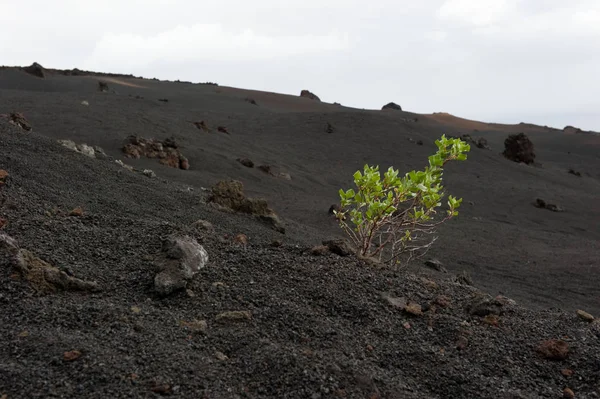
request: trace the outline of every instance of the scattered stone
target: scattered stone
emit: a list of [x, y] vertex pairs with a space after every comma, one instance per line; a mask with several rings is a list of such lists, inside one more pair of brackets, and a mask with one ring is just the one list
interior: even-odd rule
[[229, 134], [230, 134], [227, 128], [223, 126], [218, 126], [217, 129], [217, 131], [222, 133]]
[[159, 295], [166, 296], [178, 290], [185, 289], [189, 281], [207, 264], [209, 257], [205, 249], [194, 239], [188, 236], [179, 237], [175, 236], [171, 236], [164, 241], [162, 250], [163, 254], [161, 261], [161, 271], [155, 276], [154, 283], [155, 289]]
[[247, 247], [248, 243], [248, 237], [244, 234], [240, 234], [242, 233], [235, 235], [233, 241], [238, 244], [244, 247], [244, 248]]
[[166, 396], [171, 394], [172, 390], [171, 386], [168, 384], [155, 384], [151, 389], [151, 391], [160, 395]]
[[450, 135], [447, 137], [452, 138], [458, 138], [470, 144], [474, 145], [478, 148], [485, 149], [489, 150], [490, 148], [486, 139], [482, 137], [476, 139], [471, 136], [472, 135], [467, 134], [463, 134], [460, 136], [454, 136]]
[[75, 277], [71, 276], [37, 257], [27, 250], [23, 249], [19, 249], [15, 257], [15, 266], [23, 278], [29, 282], [31, 287], [36, 291], [43, 294], [54, 293], [60, 291], [87, 291], [96, 292], [100, 291], [97, 283], [82, 280]]
[[9, 176], [9, 174], [6, 170], [2, 169], [0, 169], [0, 187], [2, 187], [6, 182]]
[[548, 203], [544, 200], [539, 198], [537, 198], [533, 205], [538, 208], [545, 209], [555, 212], [564, 212], [564, 209], [559, 206], [555, 204]]
[[86, 144], [77, 144], [76, 147], [76, 151], [91, 158], [95, 158], [95, 152], [94, 148]]
[[479, 297], [474, 300], [469, 309], [469, 313], [474, 316], [485, 317], [489, 315], [499, 315], [503, 314], [503, 304], [495, 299], [487, 297], [483, 298]]
[[418, 140], [416, 143], [417, 145], [422, 146], [424, 145], [424, 142], [422, 140]]
[[281, 178], [285, 180], [291, 181], [292, 179], [290, 174], [289, 173], [281, 172], [279, 173], [278, 173], [277, 177]]
[[84, 212], [82, 207], [77, 207], [70, 211], [69, 216], [78, 217], [84, 216], [83, 215]]
[[219, 351], [216, 351], [215, 354], [215, 358], [220, 361], [225, 361], [229, 359], [225, 354]]
[[9, 114], [9, 123], [10, 123], [26, 131], [31, 131], [32, 127], [25, 117], [22, 113], [13, 112]]
[[238, 158], [237, 161], [244, 166], [249, 168], [253, 168], [254, 166], [254, 162], [251, 160], [247, 158]]
[[93, 148], [95, 153], [96, 158], [100, 159], [104, 159], [108, 158], [108, 156], [104, 150], [102, 148], [98, 146], [94, 146]]
[[180, 323], [181, 326], [188, 329], [193, 332], [199, 332], [201, 333], [206, 332], [207, 328], [208, 330], [208, 325], [206, 321], [207, 320], [194, 320], [190, 322], [182, 321]]
[[407, 321], [403, 323], [403, 327], [408, 330], [409, 328], [410, 330], [412, 326], [411, 326], [410, 322]]
[[382, 293], [382, 298], [386, 300], [390, 305], [398, 309], [403, 310], [407, 307], [407, 302], [406, 298], [402, 297], [394, 297], [390, 295], [387, 293]]
[[158, 101], [167, 103], [168, 102], [170, 101], [166, 98], [161, 98], [159, 99], [158, 100]]
[[485, 316], [483, 320], [484, 323], [492, 326], [497, 327], [499, 326], [499, 319], [498, 315], [494, 314], [489, 314]]
[[275, 248], [279, 248], [283, 246], [283, 244], [282, 240], [276, 239], [271, 242], [270, 246]]
[[208, 221], [204, 220], [199, 220], [195, 222], [194, 221], [193, 226], [201, 229], [207, 231], [213, 231], [214, 229], [214, 227], [212, 223]]
[[306, 98], [317, 101], [321, 102], [320, 98], [313, 93], [308, 90], [302, 90], [300, 96]]
[[7, 219], [3, 218], [0, 218], [0, 229], [2, 229], [6, 226], [7, 222]]
[[41, 78], [45, 78], [45, 70], [39, 63], [35, 62], [33, 64], [27, 67], [22, 68], [23, 71], [31, 75]]
[[472, 286], [473, 282], [472, 278], [469, 273], [465, 270], [462, 271], [462, 272], [454, 277], [455, 282], [459, 284]]
[[449, 307], [451, 303], [451, 300], [448, 296], [444, 295], [439, 295], [435, 300], [435, 304], [443, 308], [445, 308]]
[[252, 320], [252, 315], [250, 311], [227, 311], [217, 315], [215, 321], [222, 323], [227, 323], [246, 322]]
[[536, 351], [541, 354], [545, 358], [549, 360], [564, 360], [567, 358], [569, 351], [569, 347], [567, 342], [560, 340], [556, 339], [553, 339], [542, 342]]
[[89, 102], [85, 100], [84, 99], [81, 103], [81, 105], [85, 106], [89, 106]]
[[579, 317], [580, 318], [585, 321], [589, 322], [593, 322], [595, 320], [594, 316], [593, 316], [587, 312], [586, 312], [582, 310], [577, 310], [577, 312], [576, 312]]
[[151, 171], [153, 170], [148, 169], [144, 169], [142, 173], [146, 176], [150, 178], [155, 178], [157, 177], [155, 173], [155, 172]]
[[161, 164], [171, 167], [186, 170], [190, 167], [189, 162], [185, 156], [179, 151], [177, 142], [172, 137], [161, 141], [154, 139], [147, 139], [137, 136], [129, 136], [126, 141], [122, 149], [126, 157], [136, 159], [144, 156], [148, 158], [158, 158]]
[[328, 247], [331, 252], [343, 257], [353, 255], [355, 252], [350, 245], [345, 239], [335, 239], [331, 240], [326, 240], [321, 243]]
[[193, 123], [197, 128], [206, 132], [210, 132], [210, 130], [208, 126], [206, 125], [205, 121], [201, 120], [203, 121], [197, 122], [193, 122]]
[[581, 177], [582, 175], [581, 173], [572, 169], [569, 169], [568, 173], [574, 175], [578, 177]]
[[439, 289], [439, 285], [434, 281], [430, 279], [423, 277], [421, 279], [422, 284], [429, 290], [434, 291], [438, 289]]
[[528, 164], [532, 164], [535, 159], [534, 147], [533, 144], [527, 136], [523, 132], [518, 134], [513, 134], [507, 137], [505, 141], [505, 148], [503, 155], [508, 159], [515, 162]]
[[567, 388], [564, 389], [563, 393], [563, 397], [567, 399], [571, 399], [575, 398], [575, 394], [574, 393], [571, 389], [567, 387]]
[[259, 168], [258, 169], [267, 174], [273, 175], [272, 169], [270, 165], [261, 165], [257, 167]]
[[401, 106], [393, 102], [390, 102], [382, 107], [382, 110], [393, 110], [402, 111], [402, 110]]
[[102, 81], [98, 81], [98, 91], [103, 92], [108, 92], [109, 90], [108, 84], [107, 83]]
[[128, 170], [133, 172], [134, 170], [134, 168], [130, 165], [124, 164], [122, 160], [115, 160], [115, 163]]
[[256, 199], [246, 198], [243, 189], [243, 185], [240, 181], [231, 180], [227, 181], [220, 181], [212, 188], [212, 192], [208, 199], [208, 203], [214, 203], [223, 209], [229, 209], [236, 212], [244, 213], [253, 215], [259, 220], [280, 233], [285, 233], [285, 229], [281, 221], [271, 208], [269, 208], [267, 202], [263, 199]]
[[424, 262], [425, 266], [429, 267], [435, 270], [443, 273], [447, 273], [447, 269], [444, 267], [442, 262], [437, 259], [430, 259]]
[[315, 256], [323, 256], [328, 254], [329, 253], [329, 249], [327, 246], [323, 245], [313, 247], [310, 251], [310, 253]]
[[140, 314], [141, 312], [141, 308], [137, 306], [133, 306], [129, 309], [131, 309], [132, 313], [136, 314]]
[[258, 105], [256, 101], [252, 98], [245, 98], [245, 101], [253, 105]]
[[335, 129], [331, 123], [327, 122], [325, 130], [326, 133], [331, 134], [335, 132]]
[[573, 370], [569, 369], [563, 369], [562, 371], [561, 369], [561, 374], [566, 377], [570, 377], [574, 374]]
[[63, 360], [66, 362], [71, 362], [78, 359], [82, 356], [82, 353], [80, 351], [76, 350], [74, 350], [70, 351], [64, 352], [63, 356]]
[[419, 316], [422, 315], [422, 309], [421, 305], [414, 302], [410, 302], [405, 306], [404, 311], [410, 314], [415, 316]]
[[469, 342], [467, 338], [461, 335], [457, 340], [456, 343], [456, 348], [461, 351], [466, 349], [468, 345]]

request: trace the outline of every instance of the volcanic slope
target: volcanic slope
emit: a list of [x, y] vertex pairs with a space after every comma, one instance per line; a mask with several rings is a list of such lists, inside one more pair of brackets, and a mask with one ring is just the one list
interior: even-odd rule
[[[589, 323], [574, 315], [577, 308], [600, 314], [598, 251], [600, 210], [599, 137], [592, 135], [565, 135], [561, 131], [527, 125], [522, 128], [535, 144], [538, 165], [524, 167], [500, 156], [506, 134], [519, 131], [519, 125], [467, 130], [460, 123], [401, 111], [363, 111], [297, 97], [216, 86], [119, 77], [73, 76], [49, 72], [43, 80], [12, 68], [0, 71], [0, 113], [21, 112], [33, 128], [28, 132], [0, 119], [0, 167], [10, 174], [1, 189], [3, 232], [37, 256], [67, 273], [99, 284], [100, 292], [36, 294], [14, 269], [10, 257], [3, 256], [0, 295], [2, 326], [0, 397], [144, 397], [159, 393], [193, 397], [556, 397], [568, 386], [584, 398], [600, 394], [599, 323]], [[352, 258], [310, 255], [309, 248], [341, 233], [327, 212], [341, 188], [350, 188], [352, 174], [366, 163], [393, 166], [405, 171], [423, 167], [441, 133], [487, 138], [491, 151], [473, 146], [468, 161], [449, 166], [444, 178], [449, 192], [465, 199], [460, 216], [443, 227], [431, 255], [442, 260], [449, 274], [437, 273], [416, 265], [405, 271], [377, 270]], [[211, 259], [185, 292], [161, 299], [153, 291], [154, 265], [163, 238], [172, 233], [192, 235], [206, 247]], [[232, 178], [242, 181], [249, 197], [264, 197], [286, 224], [283, 235], [246, 216], [221, 212], [206, 204], [207, 191], [216, 181]], [[131, 135], [163, 140], [174, 136], [190, 165], [189, 170], [170, 168], [153, 159], [128, 159], [122, 154], [123, 141]], [[570, 347], [564, 360], [550, 361], [537, 350], [544, 341], [561, 338]], [[93, 159], [58, 145], [59, 138], [104, 148], [107, 159]], [[233, 310], [250, 311], [250, 319], [232, 325], [216, 321], [217, 314]], [[491, 299], [453, 276], [466, 271], [477, 286], [494, 295], [501, 293], [517, 301]], [[531, 205], [537, 197], [566, 208], [557, 214]], [[116, 158], [141, 170], [153, 169], [156, 179], [117, 166]], [[247, 246], [234, 245], [228, 237], [242, 233], [249, 237]], [[193, 223], [200, 219], [211, 221], [216, 230], [208, 233]], [[403, 301], [421, 306], [415, 316], [403, 309]], [[202, 332], [191, 327], [193, 320], [207, 320]], [[244, 167], [237, 158], [250, 158], [257, 167]], [[98, 92], [98, 80], [107, 81], [110, 91]], [[82, 216], [68, 216], [77, 207], [83, 208]], [[274, 174], [264, 173], [258, 165], [269, 165]], [[282, 247], [271, 247], [272, 240], [282, 240]], [[209, 132], [194, 126], [202, 120]]]

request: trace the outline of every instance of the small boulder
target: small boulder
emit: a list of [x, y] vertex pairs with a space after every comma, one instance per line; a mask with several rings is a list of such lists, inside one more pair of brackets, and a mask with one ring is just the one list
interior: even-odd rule
[[5, 184], [8, 177], [9, 177], [9, 173], [5, 170], [4, 169], [0, 169], [0, 187], [4, 185]]
[[444, 267], [442, 262], [437, 259], [430, 259], [424, 262], [425, 266], [429, 267], [435, 270], [443, 273], [447, 273], [447, 269]]
[[556, 339], [553, 339], [542, 342], [538, 347], [537, 352], [545, 358], [549, 360], [564, 360], [568, 357], [569, 351], [569, 346], [567, 342], [560, 340]]
[[309, 100], [321, 101], [319, 97], [313, 93], [308, 90], [302, 90], [300, 96], [306, 98], [311, 99]]
[[402, 110], [401, 106], [393, 102], [390, 102], [382, 107], [382, 110], [393, 110], [402, 111]]
[[154, 283], [155, 289], [160, 295], [165, 296], [170, 294], [175, 291], [186, 288], [189, 281], [207, 264], [209, 257], [205, 249], [194, 239], [188, 236], [179, 237], [177, 236], [171, 236], [164, 241], [162, 246], [163, 255], [160, 268], [162, 270], [155, 276]]
[[313, 247], [310, 251], [311, 255], [318, 256], [323, 256], [329, 253], [329, 249], [327, 246], [323, 245]]
[[86, 144], [79, 144], [77, 145], [76, 146], [77, 152], [78, 152], [91, 158], [95, 158], [95, 152], [94, 148]]
[[197, 122], [193, 122], [194, 125], [199, 129], [206, 132], [210, 132], [210, 130], [205, 121], [201, 121]]
[[505, 148], [503, 155], [509, 160], [520, 163], [530, 164], [534, 163], [536, 157], [533, 144], [529, 138], [523, 133], [509, 135], [504, 142]]
[[343, 257], [351, 255], [355, 253], [355, 252], [347, 241], [343, 239], [335, 239], [331, 240], [326, 240], [321, 243], [328, 247], [331, 252]]
[[13, 112], [9, 114], [9, 122], [14, 125], [26, 131], [31, 131], [32, 127], [25, 117], [22, 113]]
[[331, 123], [327, 122], [325, 129], [325, 132], [329, 134], [331, 134], [335, 132], [335, 128], [334, 127]]
[[98, 91], [103, 92], [107, 92], [109, 91], [109, 87], [107, 83], [103, 81], [98, 81]]
[[538, 197], [534, 203], [534, 206], [538, 208], [545, 209], [555, 212], [564, 212], [564, 209], [559, 206], [555, 204], [548, 203], [544, 200], [539, 198]]
[[237, 161], [244, 166], [249, 168], [253, 168], [254, 166], [254, 162], [251, 160], [247, 158], [238, 158]]
[[246, 98], [245, 101], [253, 105], [258, 105], [256, 101], [252, 98]]
[[45, 70], [39, 63], [35, 62], [33, 64], [27, 67], [22, 68], [23, 71], [31, 75], [41, 78], [45, 78]]
[[233, 323], [246, 322], [252, 320], [252, 315], [250, 311], [229, 311], [218, 314], [215, 319], [218, 323]]
[[581, 319], [588, 322], [592, 322], [596, 319], [591, 314], [582, 310], [577, 310], [577, 316]]
[[144, 169], [142, 173], [146, 176], [150, 178], [155, 178], [156, 176], [155, 172], [149, 169]]
[[230, 134], [228, 130], [225, 126], [218, 126], [217, 129], [217, 131], [222, 133], [229, 134]]

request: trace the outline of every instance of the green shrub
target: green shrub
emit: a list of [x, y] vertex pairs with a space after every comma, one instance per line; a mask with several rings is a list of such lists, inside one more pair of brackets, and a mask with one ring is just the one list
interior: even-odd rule
[[443, 217], [437, 218], [436, 209], [441, 206], [444, 193], [442, 184], [443, 168], [446, 163], [453, 160], [463, 161], [467, 159], [466, 153], [470, 151], [470, 145], [459, 139], [447, 139], [444, 134], [436, 143], [438, 149], [437, 153], [429, 157], [429, 166], [422, 171], [412, 171], [399, 178], [399, 172], [391, 167], [381, 177], [378, 166], [365, 165], [363, 172], [357, 171], [353, 176], [357, 190], [340, 190], [341, 209], [335, 212], [339, 224], [348, 235], [356, 247], [357, 254], [364, 257], [376, 257], [385, 262], [398, 263], [402, 261], [409, 261], [415, 257], [424, 255], [436, 239], [434, 235], [436, 227], [458, 214], [457, 210], [463, 200], [449, 195], [447, 200], [448, 208]]

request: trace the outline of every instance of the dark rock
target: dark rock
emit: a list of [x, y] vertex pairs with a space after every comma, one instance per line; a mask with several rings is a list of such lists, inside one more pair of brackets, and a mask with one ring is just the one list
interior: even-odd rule
[[231, 133], [229, 133], [227, 128], [223, 126], [218, 126], [217, 129], [217, 131], [222, 133], [229, 134]]
[[45, 78], [45, 71], [43, 67], [35, 61], [32, 65], [23, 68], [23, 71], [31, 75], [41, 78]]
[[210, 132], [210, 130], [205, 122], [206, 121], [200, 121], [198, 122], [193, 122], [193, 123], [197, 128], [206, 132]]
[[143, 156], [150, 158], [159, 158], [161, 164], [174, 168], [178, 168], [184, 170], [188, 170], [190, 166], [189, 161], [178, 149], [179, 146], [174, 137], [168, 138], [161, 142], [155, 139], [147, 139], [136, 136], [129, 136], [122, 150], [125, 155], [130, 158], [138, 159]]
[[330, 134], [335, 132], [335, 128], [328, 122], [327, 123], [325, 130], [326, 133]]
[[179, 148], [179, 146], [175, 138], [174, 137], [170, 137], [162, 141], [162, 146], [166, 148], [171, 148], [175, 149]]
[[479, 138], [478, 140], [477, 138], [476, 144], [475, 142], [476, 147], [483, 149], [490, 149], [490, 148], [486, 139], [484, 138]]
[[469, 308], [469, 313], [475, 316], [484, 317], [490, 315], [502, 315], [504, 311], [504, 307], [501, 301], [491, 298], [476, 298]]
[[246, 98], [245, 101], [253, 105], [258, 105], [256, 101], [252, 98]]
[[331, 252], [343, 257], [351, 255], [355, 253], [350, 244], [346, 240], [342, 239], [335, 239], [331, 240], [326, 240], [321, 243], [327, 246]]
[[273, 175], [272, 168], [270, 165], [259, 165], [257, 168], [263, 172], [270, 175]]
[[447, 273], [447, 269], [444, 267], [442, 262], [437, 259], [431, 259], [424, 262], [425, 266], [429, 267], [435, 270], [439, 271], [443, 273]]
[[98, 91], [103, 92], [107, 92], [109, 91], [109, 87], [107, 83], [103, 81], [98, 81]]
[[329, 215], [335, 215], [335, 212], [340, 212], [341, 210], [341, 208], [339, 204], [332, 204], [329, 209], [328, 212]]
[[402, 111], [402, 110], [401, 106], [393, 102], [390, 102], [382, 107], [382, 110], [393, 110]]
[[415, 143], [418, 145], [423, 146], [424, 144], [425, 143], [421, 140], [419, 140]]
[[473, 282], [472, 278], [469, 273], [463, 270], [464, 271], [454, 277], [454, 281], [460, 284], [472, 286]]
[[263, 215], [258, 215], [258, 219], [264, 224], [268, 226], [274, 230], [282, 234], [285, 234], [286, 230], [281, 220], [276, 214], [272, 213], [271, 214]]
[[530, 140], [523, 132], [518, 134], [513, 134], [507, 137], [505, 141], [505, 149], [503, 153], [504, 156], [511, 161], [528, 164], [532, 164], [535, 160], [535, 156], [533, 143]]
[[313, 247], [310, 251], [310, 253], [315, 256], [323, 256], [329, 253], [329, 249], [327, 246], [323, 245]]
[[564, 209], [559, 206], [555, 204], [548, 203], [544, 200], [539, 198], [538, 197], [534, 203], [534, 206], [538, 208], [545, 209], [555, 212], [564, 212]]
[[254, 166], [254, 162], [251, 160], [247, 158], [238, 158], [237, 161], [243, 165], [249, 168], [253, 168]]
[[569, 169], [568, 173], [574, 175], [578, 177], [581, 177], [582, 176], [581, 173], [572, 169]]
[[175, 291], [186, 288], [189, 281], [205, 266], [208, 261], [208, 254], [204, 248], [194, 239], [188, 236], [180, 237], [172, 236], [163, 241], [163, 257], [160, 267], [161, 271], [155, 276], [154, 283], [155, 290], [162, 296], [168, 295]]
[[158, 101], [167, 103], [168, 102], [170, 101], [166, 98], [161, 98], [159, 99], [158, 100]]
[[14, 125], [26, 131], [31, 131], [32, 127], [25, 117], [22, 113], [13, 112], [9, 114], [9, 122]]
[[218, 323], [233, 323], [246, 322], [252, 320], [252, 315], [250, 311], [229, 311], [218, 314], [215, 319]]
[[317, 101], [320, 101], [320, 98], [313, 93], [307, 90], [302, 90], [300, 96], [306, 98]]
[[569, 125], [570, 126], [566, 126], [563, 130], [564, 133], [569, 134], [579, 134], [583, 132], [582, 129], [574, 127]]

